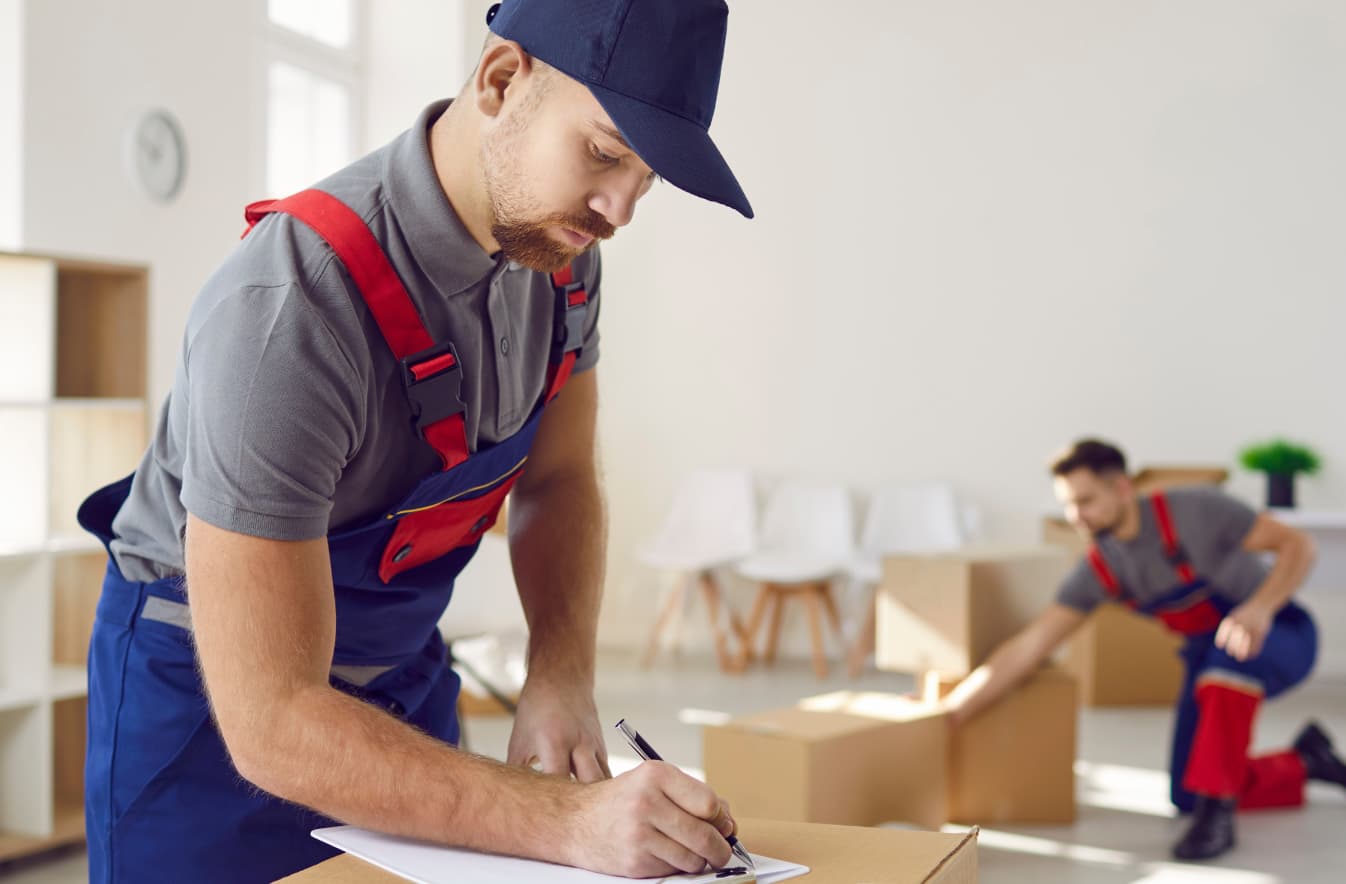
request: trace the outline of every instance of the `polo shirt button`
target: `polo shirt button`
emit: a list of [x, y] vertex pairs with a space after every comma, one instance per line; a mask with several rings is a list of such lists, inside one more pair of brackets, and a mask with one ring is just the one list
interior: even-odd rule
[[502, 338], [500, 342], [500, 346], [502, 355], [508, 355], [510, 347], [509, 340], [508, 338]]
[[394, 554], [392, 561], [395, 563], [399, 563], [408, 557], [412, 551], [412, 545], [410, 544], [405, 545]]
[[488, 521], [488, 517], [481, 517], [473, 526], [471, 533], [476, 534], [484, 531], [487, 526]]

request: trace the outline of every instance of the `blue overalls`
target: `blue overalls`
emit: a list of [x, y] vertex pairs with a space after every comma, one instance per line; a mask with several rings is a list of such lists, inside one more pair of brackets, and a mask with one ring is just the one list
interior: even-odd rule
[[1316, 628], [1307, 611], [1290, 601], [1278, 612], [1260, 653], [1251, 660], [1239, 661], [1214, 644], [1216, 629], [1234, 606], [1197, 574], [1179, 541], [1166, 497], [1158, 492], [1150, 500], [1168, 557], [1180, 579], [1174, 589], [1142, 606], [1123, 588], [1096, 545], [1089, 550], [1088, 561], [1109, 595], [1139, 613], [1160, 619], [1167, 627], [1187, 637], [1180, 654], [1185, 666], [1184, 682], [1176, 707], [1170, 766], [1172, 803], [1184, 812], [1192, 811], [1196, 795], [1237, 799], [1241, 809], [1299, 806], [1303, 803], [1306, 774], [1302, 760], [1293, 749], [1249, 758], [1254, 720], [1262, 699], [1274, 697], [1302, 682], [1313, 668], [1317, 646]]
[[[588, 294], [567, 269], [552, 275], [557, 295], [554, 343], [546, 394], [522, 429], [513, 436], [469, 455], [460, 391], [461, 371], [452, 344], [432, 342], [409, 296], [375, 238], [355, 213], [328, 194], [312, 189], [283, 200], [248, 207], [249, 228], [270, 211], [290, 213], [322, 235], [346, 267], [403, 370], [403, 383], [417, 418], [415, 430], [440, 454], [443, 469], [425, 477], [403, 501], [367, 523], [329, 536], [337, 625], [331, 684], [453, 745], [459, 739], [455, 708], [459, 683], [437, 628], [458, 574], [471, 558], [525, 465], [544, 407], [567, 383], [582, 341]], [[333, 824], [330, 819], [257, 790], [237, 775], [210, 714], [195, 658], [186, 598], [179, 578], [146, 583], [127, 581], [110, 558], [97, 611], [89, 654], [89, 723], [86, 768], [86, 822], [91, 882], [269, 882], [329, 857], [333, 850], [309, 837], [311, 829]], [[80, 523], [109, 545], [113, 519], [127, 496], [132, 476], [93, 494], [80, 508]]]

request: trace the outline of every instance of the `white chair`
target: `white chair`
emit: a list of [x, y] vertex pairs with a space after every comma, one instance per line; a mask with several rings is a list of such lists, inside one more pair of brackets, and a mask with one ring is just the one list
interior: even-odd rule
[[848, 655], [848, 672], [851, 677], [857, 677], [874, 648], [876, 592], [881, 578], [883, 557], [892, 555], [941, 552], [957, 549], [966, 543], [971, 529], [980, 522], [976, 508], [960, 506], [951, 487], [945, 484], [913, 484], [889, 483], [873, 489], [860, 543], [860, 552], [853, 562], [850, 571], [852, 578], [867, 588], [864, 620]]
[[745, 654], [732, 651], [721, 623], [721, 606], [726, 609], [730, 629], [740, 643], [747, 641], [747, 633], [738, 615], [726, 602], [714, 571], [732, 565], [754, 550], [757, 522], [755, 491], [750, 471], [735, 469], [703, 469], [692, 472], [682, 482], [658, 534], [637, 553], [642, 563], [674, 576], [674, 583], [657, 617], [641, 664], [647, 667], [653, 662], [664, 629], [673, 621], [675, 647], [690, 583], [698, 583], [706, 606], [720, 666], [724, 671], [738, 671], [744, 665]]
[[770, 624], [762, 659], [769, 665], [775, 661], [785, 601], [801, 597], [808, 607], [815, 673], [821, 678], [826, 676], [828, 667], [821, 620], [825, 614], [839, 640], [841, 636], [840, 619], [832, 592], [832, 580], [844, 575], [855, 557], [854, 520], [850, 495], [846, 488], [837, 484], [793, 480], [782, 483], [770, 496], [764, 511], [758, 551], [737, 564], [737, 574], [760, 585], [746, 629], [750, 638], [745, 658], [752, 659], [757, 632], [770, 608]]

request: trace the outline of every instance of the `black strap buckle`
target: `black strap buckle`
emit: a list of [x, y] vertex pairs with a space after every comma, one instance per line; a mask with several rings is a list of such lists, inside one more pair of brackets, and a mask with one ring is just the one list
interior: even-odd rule
[[[466, 405], [462, 398], [462, 367], [453, 344], [447, 342], [401, 359], [403, 385], [413, 413], [413, 421], [423, 439], [426, 428], [445, 419], [466, 411]], [[446, 364], [426, 374], [426, 364], [440, 359]], [[412, 367], [422, 369], [420, 378]]]
[[587, 297], [582, 303], [571, 305], [569, 296], [578, 291], [585, 291], [584, 282], [577, 281], [563, 286], [555, 286], [556, 296], [556, 306], [554, 322], [554, 345], [555, 353], [558, 358], [581, 348], [583, 344], [584, 328], [586, 323], [589, 304]]
[[1166, 557], [1172, 566], [1179, 567], [1190, 564], [1190, 560], [1184, 546], [1180, 543], [1166, 550]]

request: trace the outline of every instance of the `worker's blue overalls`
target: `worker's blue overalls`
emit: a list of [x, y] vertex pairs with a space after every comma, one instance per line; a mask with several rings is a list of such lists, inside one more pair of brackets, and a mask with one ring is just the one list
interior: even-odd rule
[[[442, 469], [424, 478], [402, 502], [367, 523], [329, 536], [337, 625], [331, 683], [448, 743], [457, 743], [457, 679], [436, 624], [449, 601], [455, 579], [472, 556], [524, 466], [544, 408], [570, 377], [582, 338], [588, 296], [567, 269], [552, 275], [557, 294], [554, 349], [544, 398], [520, 432], [469, 455], [460, 390], [462, 370], [450, 343], [432, 341], [402, 283], [370, 231], [353, 211], [329, 195], [312, 189], [284, 200], [249, 206], [249, 230], [268, 213], [285, 212], [303, 221], [325, 239], [346, 267], [402, 369], [405, 391], [417, 416], [415, 429], [442, 456]], [[178, 578], [142, 584], [126, 580], [109, 560], [89, 651], [89, 725], [86, 770], [86, 818], [91, 882], [257, 882], [274, 880], [333, 855], [331, 849], [309, 837], [309, 831], [333, 821], [256, 789], [237, 775], [210, 713], [193, 648], [187, 597]], [[131, 477], [94, 493], [80, 508], [80, 523], [109, 545], [112, 522], [130, 489]]]
[[1087, 558], [1109, 596], [1142, 614], [1158, 618], [1169, 628], [1187, 637], [1181, 653], [1185, 666], [1184, 682], [1177, 704], [1170, 766], [1172, 802], [1183, 812], [1193, 809], [1196, 795], [1237, 799], [1241, 809], [1297, 806], [1303, 804], [1306, 773], [1302, 759], [1293, 749], [1249, 758], [1254, 718], [1263, 698], [1274, 697], [1303, 681], [1312, 669], [1317, 649], [1316, 627], [1306, 610], [1290, 601], [1278, 613], [1259, 655], [1241, 662], [1214, 645], [1215, 631], [1233, 606], [1196, 573], [1180, 543], [1166, 497], [1160, 492], [1150, 498], [1167, 555], [1180, 581], [1170, 592], [1142, 606], [1121, 585], [1097, 546], [1090, 548]]

